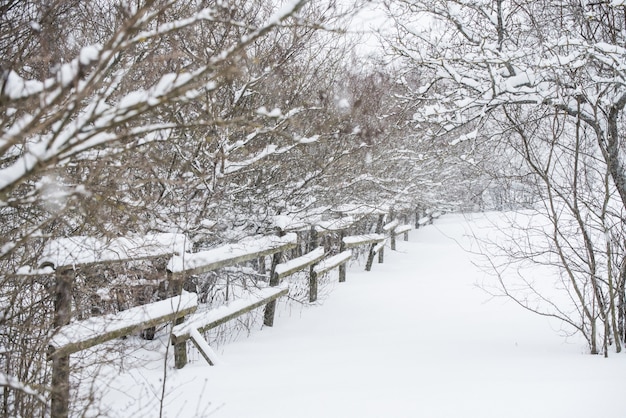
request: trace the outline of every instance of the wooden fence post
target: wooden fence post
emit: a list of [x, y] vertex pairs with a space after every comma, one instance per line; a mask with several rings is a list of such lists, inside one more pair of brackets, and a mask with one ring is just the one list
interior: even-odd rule
[[[345, 282], [346, 280], [346, 265], [342, 263], [339, 267], [339, 282]], [[342, 229], [340, 233], [340, 248], [339, 252], [341, 253], [345, 251], [345, 244], [343, 240], [346, 234], [345, 230]]]
[[309, 302], [312, 303], [316, 301], [317, 300], [318, 288], [318, 276], [316, 272], [314, 270], [314, 266], [310, 266], [309, 287]]
[[[309, 302], [311, 303], [316, 301], [318, 296], [318, 276], [314, 269], [316, 264], [311, 264], [309, 271]], [[312, 225], [310, 235], [310, 242], [309, 244], [311, 249], [317, 248], [318, 244], [318, 233], [314, 226]]]
[[419, 229], [420, 225], [421, 213], [421, 208], [418, 206], [416, 206], [415, 211], [415, 229]]
[[[272, 261], [270, 272], [270, 277], [269, 286], [272, 287], [278, 286], [280, 279], [278, 275], [275, 270], [277, 265], [279, 264], [282, 257], [282, 252], [278, 252], [273, 254]], [[264, 313], [264, 325], [269, 326], [273, 326], [274, 319], [276, 306], [276, 300], [273, 300], [266, 305]], [[285, 235], [284, 231], [280, 229], [278, 231], [278, 236], [281, 237]]]
[[[70, 386], [69, 378], [70, 368], [70, 355], [55, 357], [52, 362], [51, 418], [67, 418], [69, 414]], [[56, 272], [55, 295], [55, 300], [54, 325], [56, 329], [69, 324], [71, 317], [71, 308], [74, 277], [74, 269], [65, 269]]]
[[[372, 266], [375, 254], [374, 249], [375, 248], [377, 244], [375, 243], [370, 244], [370, 248], [366, 264], [365, 270], [367, 271], [371, 271]], [[380, 259], [380, 252], [379, 254], [379, 261]]]
[[[156, 327], [155, 326], [140, 330], [140, 334], [143, 339], [149, 340], [153, 340], [155, 336], [156, 331]], [[168, 297], [167, 291], [162, 291], [160, 282], [157, 289], [157, 300], [162, 300]], [[158, 266], [157, 269], [157, 274], [161, 277], [166, 276], [169, 280], [167, 269], [163, 266]], [[140, 302], [141, 305], [151, 302], [151, 294], [149, 298], [148, 296], [144, 294], [145, 299]]]
[[[175, 366], [176, 369], [182, 369], [186, 365], [188, 361], [187, 354], [187, 347], [186, 340], [182, 342], [178, 342], [174, 344], [174, 348]], [[176, 280], [172, 280], [172, 274], [168, 271], [168, 282], [173, 288], [173, 296], [181, 295], [184, 281], [184, 277]], [[185, 320], [184, 316], [174, 319], [174, 326], [182, 324]]]
[[[384, 214], [380, 214], [378, 218], [376, 229], [376, 233], [378, 234], [382, 233], [383, 229], [385, 215]], [[384, 245], [380, 250], [378, 254], [378, 262], [379, 264], [383, 263], [384, 259]], [[371, 245], [370, 254], [373, 263], [373, 258], [374, 256], [373, 251], [376, 245], [375, 243]], [[368, 260], [370, 268], [369, 270], [367, 267], [367, 263], [366, 266], [366, 271], [370, 271], [371, 267], [371, 262], [369, 262], [369, 258], [368, 256]]]
[[[391, 228], [390, 233], [391, 245], [390, 243], [391, 250], [395, 251], [396, 249], [396, 244], [395, 227]], [[393, 208], [390, 211], [388, 222], [393, 222], [395, 217], [395, 212]]]

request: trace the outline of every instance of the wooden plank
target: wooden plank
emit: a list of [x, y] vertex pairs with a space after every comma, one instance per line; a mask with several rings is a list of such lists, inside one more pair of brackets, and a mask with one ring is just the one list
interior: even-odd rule
[[61, 327], [51, 340], [48, 355], [50, 359], [59, 357], [80, 351], [119, 337], [131, 334], [140, 330], [164, 323], [194, 312], [197, 308], [197, 295], [193, 293], [183, 293], [185, 294], [154, 303], [136, 307], [114, 314], [90, 318], [84, 321], [77, 322]]
[[189, 317], [185, 323], [175, 326], [172, 330], [172, 339], [175, 344], [186, 340], [190, 338], [190, 332], [194, 329], [203, 332], [220, 325], [277, 299], [278, 298], [287, 294], [289, 290], [287, 287], [273, 287], [260, 290], [259, 294], [246, 299], [236, 300], [227, 305], [214, 309], [205, 312], [197, 313]]
[[423, 226], [428, 224], [431, 223], [432, 223], [432, 218], [428, 215], [421, 218], [420, 218], [418, 222], [419, 226]]
[[385, 235], [379, 234], [364, 234], [366, 235], [349, 236], [342, 239], [347, 249], [367, 244], [378, 243], [382, 241], [386, 238]]
[[401, 225], [396, 228], [394, 232], [396, 236], [410, 231], [413, 229], [412, 225], [405, 224], [407, 225]]
[[318, 248], [300, 257], [291, 260], [285, 263], [278, 264], [276, 267], [275, 272], [278, 276], [278, 278], [282, 278], [288, 276], [313, 264], [317, 262], [323, 258], [325, 254], [323, 246]]
[[190, 338], [193, 343], [201, 354], [205, 359], [210, 366], [213, 366], [219, 363], [217, 354], [215, 352], [208, 344], [202, 336], [198, 330], [192, 328], [190, 331]]
[[38, 263], [38, 267], [51, 266], [56, 269], [62, 269], [69, 268], [74, 269], [107, 263], [115, 263], [157, 258], [164, 256], [171, 256], [183, 252], [190, 242], [184, 234], [164, 233], [156, 233], [143, 236], [118, 237], [109, 240], [102, 238], [79, 236], [53, 239], [45, 244], [42, 255]]
[[347, 262], [351, 258], [352, 254], [352, 250], [346, 250], [336, 255], [323, 260], [317, 265], [314, 268], [315, 274], [319, 275], [323, 274]]
[[[383, 249], [387, 242], [387, 239], [384, 240], [374, 246], [373, 250], [372, 250], [374, 254], [376, 254], [380, 252]], [[383, 261], [379, 261], [380, 264]]]
[[400, 223], [396, 220], [393, 221], [383, 226], [383, 230], [387, 232], [390, 231], [394, 230], [398, 225]]
[[183, 274], [187, 275], [204, 273], [224, 267], [229, 266], [254, 259], [258, 257], [270, 255], [290, 249], [294, 248], [297, 244], [297, 235], [293, 232], [281, 237], [275, 236], [264, 237], [256, 240], [245, 241], [240, 243], [227, 245], [201, 252], [172, 257], [166, 268], [174, 275], [179, 275]]

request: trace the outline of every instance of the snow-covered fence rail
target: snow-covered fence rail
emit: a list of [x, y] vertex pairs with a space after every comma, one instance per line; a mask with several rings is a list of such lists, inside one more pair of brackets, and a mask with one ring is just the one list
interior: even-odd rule
[[[336, 267], [343, 267], [348, 262], [352, 255], [352, 251], [344, 251], [341, 253], [323, 260], [311, 268], [309, 280], [310, 296], [308, 301], [313, 302], [317, 301], [318, 285], [318, 277]], [[343, 281], [345, 281], [345, 266], [343, 272]], [[341, 282], [341, 275], [340, 280]]]
[[387, 232], [393, 231], [399, 224], [400, 223], [396, 220], [394, 220], [383, 226], [383, 230]]
[[421, 227], [427, 225], [432, 224], [435, 219], [439, 218], [442, 214], [442, 212], [437, 210], [431, 210], [426, 212], [426, 214], [417, 221], [416, 227]]
[[[370, 271], [373, 263], [374, 256], [382, 251], [384, 247], [384, 242], [386, 240], [386, 236], [382, 234], [367, 234], [361, 235], [344, 237], [342, 241], [346, 249], [354, 248], [360, 246], [369, 244], [370, 248], [366, 264], [366, 271]], [[379, 262], [382, 262], [382, 258], [379, 258]], [[383, 245], [377, 245], [382, 243]]]
[[408, 241], [408, 232], [412, 230], [414, 228], [410, 225], [406, 224], [405, 225], [401, 225], [395, 228], [394, 234], [396, 237], [402, 234], [404, 234], [404, 241]]
[[195, 253], [186, 253], [173, 257], [168, 264], [167, 269], [171, 272], [173, 276], [199, 274], [215, 270], [226, 266], [230, 266], [264, 256], [270, 255], [294, 248], [297, 244], [297, 235], [294, 233], [290, 233], [283, 236], [268, 236], [232, 244], [225, 245], [217, 248]]
[[317, 298], [317, 277], [313, 272], [314, 267], [325, 255], [325, 251], [324, 247], [318, 247], [318, 248], [305, 255], [277, 265], [274, 272], [274, 281], [278, 281], [282, 278], [295, 273], [304, 269], [310, 266], [309, 279], [309, 301], [314, 302]]
[[84, 350], [111, 340], [137, 332], [163, 323], [170, 322], [193, 312], [198, 308], [197, 294], [184, 292], [180, 295], [160, 301], [132, 308], [118, 313], [95, 317], [66, 325], [58, 329], [50, 341], [48, 354], [49, 358], [64, 356]]
[[[207, 311], [195, 314], [187, 318], [186, 322], [176, 326], [172, 330], [172, 343], [177, 344], [185, 343], [190, 338], [209, 365], [214, 365], [216, 361], [214, 352], [210, 348], [200, 333], [204, 332], [227, 322], [279, 298], [287, 294], [289, 290], [287, 287], [271, 287], [259, 290], [254, 294], [244, 298], [236, 300], [226, 305]], [[176, 364], [176, 368], [182, 368], [185, 364]]]
[[352, 250], [347, 250], [340, 253], [325, 259], [317, 265], [315, 266], [313, 270], [315, 274], [320, 275], [325, 273], [335, 268], [340, 266], [349, 261], [352, 255]]
[[382, 241], [387, 237], [381, 234], [363, 234], [365, 235], [350, 236], [344, 237], [343, 240], [347, 249], [354, 248], [363, 245], [372, 244], [372, 243], [376, 244]]
[[320, 261], [325, 256], [324, 247], [319, 247], [309, 253], [302, 256], [277, 265], [274, 273], [279, 279], [285, 277], [312, 265]]
[[408, 239], [408, 232], [413, 229], [411, 225], [406, 224], [401, 226], [398, 221], [395, 220], [383, 226], [383, 230], [389, 234], [390, 244], [391, 250], [396, 250], [396, 237], [401, 234], [404, 234], [404, 240], [407, 241]]

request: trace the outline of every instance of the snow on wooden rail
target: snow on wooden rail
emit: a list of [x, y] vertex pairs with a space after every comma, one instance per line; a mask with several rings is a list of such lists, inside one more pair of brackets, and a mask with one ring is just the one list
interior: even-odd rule
[[323, 260], [317, 265], [314, 268], [314, 272], [319, 275], [329, 271], [347, 262], [351, 258], [352, 254], [352, 250], [346, 250], [336, 255]]
[[399, 224], [397, 220], [395, 220], [383, 226], [383, 230], [387, 232], [389, 231], [393, 231], [398, 225]]
[[420, 226], [424, 226], [430, 223], [432, 223], [433, 218], [432, 220], [431, 216], [428, 215], [423, 217], [418, 220], [418, 225]]
[[130, 334], [165, 322], [172, 321], [195, 311], [198, 305], [197, 294], [184, 292], [182, 295], [157, 302], [135, 307], [115, 314], [93, 317], [83, 321], [75, 322], [60, 328], [50, 341], [49, 358], [65, 356], [94, 346], [116, 338]]
[[196, 253], [187, 253], [177, 256], [173, 256], [166, 268], [175, 275], [180, 274], [196, 274], [203, 273], [246, 261], [259, 257], [268, 255], [294, 248], [297, 244], [297, 234], [293, 233], [289, 233], [282, 237], [274, 236], [269, 236], [227, 245]]
[[144, 259], [183, 253], [186, 248], [190, 246], [190, 242], [184, 234], [166, 233], [156, 233], [143, 236], [131, 236], [109, 239], [84, 236], [76, 236], [51, 240], [46, 243], [39, 261], [39, 266], [52, 266], [56, 268], [67, 266], [75, 267], [107, 262], [114, 262]]
[[372, 252], [374, 254], [376, 254], [380, 252], [385, 246], [387, 242], [387, 239], [384, 239], [384, 240], [378, 243], [373, 247]]
[[418, 220], [418, 222], [417, 222], [420, 227], [428, 224], [432, 224], [434, 220], [442, 216], [442, 212], [438, 211], [429, 212], [427, 211], [426, 215]]
[[413, 229], [412, 225], [404, 224], [406, 225], [401, 225], [395, 228], [394, 232], [396, 236], [410, 231]]
[[185, 322], [172, 328], [172, 339], [175, 344], [185, 341], [191, 337], [191, 331], [195, 329], [202, 332], [218, 326], [278, 298], [287, 294], [289, 289], [286, 287], [272, 287], [259, 290], [257, 293], [246, 298], [242, 298], [220, 307], [203, 312], [199, 312], [187, 318]]
[[381, 234], [366, 234], [364, 235], [360, 235], [344, 237], [343, 241], [347, 249], [348, 248], [352, 248], [363, 245], [382, 242], [381, 241], [385, 240], [385, 235]]
[[302, 256], [277, 265], [275, 269], [275, 274], [280, 278], [290, 275], [311, 265], [317, 262], [323, 258], [325, 254], [324, 247], [318, 247], [318, 248]]

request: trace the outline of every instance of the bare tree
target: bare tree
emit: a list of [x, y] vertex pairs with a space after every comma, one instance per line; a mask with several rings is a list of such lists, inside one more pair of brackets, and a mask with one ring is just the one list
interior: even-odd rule
[[[3, 56], [0, 96], [1, 133], [0, 140], [0, 190], [2, 229], [0, 248], [2, 307], [2, 346], [7, 349], [3, 358], [4, 416], [33, 416], [46, 414], [47, 408], [31, 388], [43, 392], [50, 375], [44, 356], [51, 329], [67, 324], [70, 314], [58, 315], [60, 281], [39, 266], [39, 254], [47, 241], [74, 235], [110, 238], [127, 233], [142, 234], [155, 230], [188, 229], [184, 217], [215, 202], [222, 203], [229, 199], [212, 185], [227, 174], [252, 164], [232, 164], [225, 150], [247, 148], [248, 161], [256, 161], [277, 150], [288, 150], [301, 143], [291, 130], [276, 136], [284, 142], [268, 153], [245, 140], [252, 133], [269, 135], [288, 124], [293, 114], [276, 114], [249, 108], [245, 111], [235, 102], [219, 104], [220, 94], [229, 90], [253, 47], [264, 42], [263, 55], [274, 56], [269, 46], [284, 47], [283, 61], [308, 42], [319, 14], [297, 15], [306, 8], [304, 0], [279, 10], [260, 4], [213, 3], [197, 1], [101, 2], [42, 1], [3, 2], [0, 47]], [[94, 293], [90, 273], [80, 271], [70, 284], [74, 314], [80, 317], [97, 313], [82, 304]], [[274, 62], [260, 69], [262, 78], [267, 78], [284, 64]], [[206, 163], [195, 158], [204, 154], [213, 165], [209, 176], [205, 175]], [[180, 207], [180, 202], [198, 193], [192, 204]], [[53, 410], [55, 416], [65, 415], [69, 411]], [[120, 273], [131, 282], [129, 269]], [[270, 38], [281, 33], [290, 40]], [[231, 137], [230, 132], [240, 132], [240, 138]]]
[[[623, 26], [624, 6], [608, 2], [553, 2], [497, 1], [486, 3], [428, 0], [408, 0], [390, 3], [389, 10], [396, 18], [399, 37], [389, 40], [389, 46], [410, 65], [416, 65], [431, 74], [430, 80], [412, 93], [415, 100], [425, 104], [417, 113], [417, 119], [436, 124], [440, 129], [433, 137], [454, 135], [465, 143], [468, 125], [478, 130], [474, 138], [504, 139], [504, 144], [517, 147], [533, 177], [538, 180], [537, 193], [547, 205], [542, 209], [554, 224], [554, 231], [545, 238], [555, 246], [556, 261], [561, 265], [571, 285], [583, 275], [589, 294], [575, 295], [575, 304], [583, 311], [578, 326], [584, 323], [595, 330], [584, 330], [592, 352], [599, 352], [594, 322], [602, 323], [605, 350], [611, 339], [623, 339], [618, 333], [622, 314], [617, 308], [622, 278], [616, 266], [621, 265], [619, 250], [623, 237], [621, 214], [626, 207], [621, 115], [626, 103], [621, 67], [623, 42], [620, 32]], [[526, 150], [506, 138], [512, 133], [526, 145]], [[607, 239], [597, 240], [598, 231]], [[574, 268], [572, 259], [582, 262]], [[617, 318], [610, 318], [609, 312], [616, 312]], [[418, 16], [421, 27], [413, 23]], [[546, 126], [560, 127], [546, 131]], [[574, 172], [565, 167], [577, 167]]]

